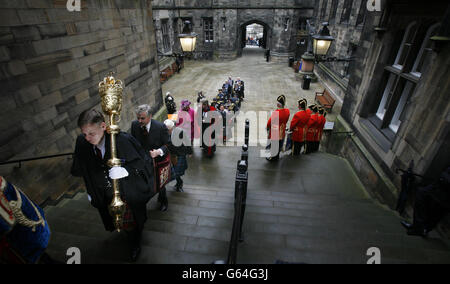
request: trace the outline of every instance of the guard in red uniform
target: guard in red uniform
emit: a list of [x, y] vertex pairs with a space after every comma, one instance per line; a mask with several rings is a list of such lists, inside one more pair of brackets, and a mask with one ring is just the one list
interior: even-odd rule
[[[284, 95], [280, 95], [277, 99], [277, 109], [272, 114], [266, 126], [269, 133], [268, 139], [270, 144], [266, 147], [271, 150], [271, 156], [265, 159], [270, 161], [274, 161], [279, 159], [279, 154], [283, 146], [286, 132], [286, 126], [289, 119], [290, 113], [289, 109], [285, 108], [286, 98]], [[271, 149], [273, 145], [274, 147], [278, 146], [279, 149]], [[273, 144], [276, 143], [278, 143], [278, 145]], [[276, 155], [272, 154], [276, 153]]]
[[315, 134], [317, 130], [318, 124], [318, 115], [317, 113], [318, 109], [317, 105], [312, 105], [308, 107], [311, 111], [311, 115], [309, 120], [307, 124], [306, 143], [306, 149], [305, 154], [307, 154], [312, 153], [314, 148]]
[[302, 146], [305, 144], [306, 136], [307, 124], [310, 118], [310, 114], [306, 111], [307, 101], [306, 99], [302, 99], [298, 101], [298, 106], [299, 110], [294, 116], [292, 120], [290, 125], [290, 129], [293, 133], [292, 134], [293, 148], [292, 152], [294, 156], [298, 156], [300, 154]]
[[323, 129], [325, 125], [326, 121], [326, 119], [324, 115], [325, 111], [324, 108], [320, 107], [318, 109], [318, 120], [317, 127], [315, 135], [315, 139], [314, 143], [313, 152], [315, 152], [319, 150], [319, 147], [323, 132]]

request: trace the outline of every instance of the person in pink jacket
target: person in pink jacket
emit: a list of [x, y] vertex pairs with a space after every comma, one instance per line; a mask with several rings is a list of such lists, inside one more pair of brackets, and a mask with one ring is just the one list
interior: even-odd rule
[[176, 126], [182, 129], [184, 133], [188, 135], [191, 142], [191, 145], [184, 145], [187, 146], [191, 146], [193, 145], [194, 133], [194, 124], [195, 112], [191, 107], [190, 109], [191, 102], [188, 100], [182, 100], [181, 103], [181, 108], [178, 114], [178, 120]]

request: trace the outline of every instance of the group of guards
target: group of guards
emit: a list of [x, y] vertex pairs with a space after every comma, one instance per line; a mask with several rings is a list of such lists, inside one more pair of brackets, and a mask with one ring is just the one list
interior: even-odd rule
[[277, 98], [277, 108], [272, 114], [267, 124], [267, 129], [269, 133], [269, 139], [270, 143], [266, 149], [273, 149], [272, 145], [278, 142], [278, 147], [275, 151], [271, 151], [271, 155], [266, 159], [270, 161], [274, 161], [279, 159], [279, 155], [284, 145], [285, 138], [287, 139], [285, 150], [292, 149], [292, 155], [296, 156], [300, 155], [302, 148], [304, 149], [303, 153], [308, 154], [318, 151], [324, 128], [326, 121], [326, 112], [321, 106], [314, 104], [307, 107], [307, 100], [303, 98], [298, 101], [298, 107], [299, 111], [295, 114], [289, 126], [288, 123], [290, 117], [290, 113], [289, 109], [285, 108], [286, 98], [283, 94]]

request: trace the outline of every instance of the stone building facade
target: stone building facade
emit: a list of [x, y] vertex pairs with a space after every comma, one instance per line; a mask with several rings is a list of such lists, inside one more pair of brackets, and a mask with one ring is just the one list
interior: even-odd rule
[[[334, 90], [334, 93], [345, 91], [341, 113], [335, 125], [335, 131], [353, 131], [353, 136], [334, 135], [328, 144], [330, 152], [340, 154], [349, 160], [363, 183], [372, 195], [394, 209], [401, 184], [397, 169], [406, 169], [414, 160], [414, 172], [435, 180], [443, 169], [450, 165], [450, 115], [450, 46], [448, 41], [433, 41], [433, 36], [449, 39], [450, 6], [447, 1], [435, 1], [430, 5], [424, 1], [395, 0], [383, 2], [382, 11], [365, 12], [365, 23], [359, 32], [359, 39], [355, 53], [356, 59], [350, 66], [348, 83], [345, 89]], [[337, 44], [335, 51], [339, 54], [345, 54], [347, 46]], [[352, 9], [359, 6], [358, 1], [354, 1]], [[337, 68], [332, 71], [338, 74], [341, 69]], [[337, 8], [341, 5], [343, 1], [339, 1]]]
[[[328, 22], [328, 26], [330, 33], [335, 39], [329, 51], [328, 56], [339, 58], [349, 58], [355, 55], [358, 48], [365, 17], [367, 11], [366, 4], [367, 0], [321, 0], [316, 2], [314, 17], [315, 29], [317, 34], [322, 27], [322, 22]], [[315, 69], [316, 73], [319, 77], [324, 85], [335, 95], [336, 99], [342, 102], [345, 96], [350, 76], [349, 69], [352, 62], [339, 61], [341, 62], [328, 62], [316, 64]]]
[[[124, 104], [120, 124], [122, 130], [128, 130], [135, 115], [132, 111], [137, 104], [150, 103], [157, 111], [162, 105], [161, 86], [159, 82], [159, 75], [152, 15], [151, 2], [145, 0], [91, 1], [81, 0], [81, 11], [68, 12], [65, 0], [23, 0], [13, 1], [1, 0], [0, 5], [0, 80], [1, 91], [0, 104], [4, 107], [1, 116], [0, 161], [73, 152], [75, 139], [80, 132], [77, 128], [77, 118], [82, 111], [89, 108], [100, 108], [100, 98], [98, 94], [98, 83], [111, 71], [125, 83]], [[19, 169], [8, 166], [1, 166], [0, 173], [22, 188], [30, 190], [29, 195], [38, 202], [57, 197], [66, 190], [75, 190], [80, 181], [70, 176], [71, 159], [66, 158], [58, 158], [26, 163]]]
[[264, 30], [265, 47], [271, 50], [272, 60], [280, 60], [288, 62], [288, 57], [294, 56], [297, 48], [297, 40], [299, 28], [303, 20], [313, 17], [315, 1], [309, 0], [265, 0], [261, 1], [221, 0], [182, 0], [178, 1], [160, 0], [152, 0], [153, 11], [158, 49], [162, 53], [170, 54], [174, 52], [181, 52], [177, 38], [178, 33], [182, 30], [184, 21], [189, 20], [193, 25], [193, 31], [198, 34], [197, 45], [194, 57], [201, 59], [232, 59], [241, 55], [245, 42], [246, 25], [256, 23], [262, 25]]

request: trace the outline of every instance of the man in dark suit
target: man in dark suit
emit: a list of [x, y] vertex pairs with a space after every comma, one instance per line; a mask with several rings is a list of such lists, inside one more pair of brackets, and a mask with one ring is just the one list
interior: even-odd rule
[[112, 218], [108, 211], [108, 207], [112, 200], [113, 196], [112, 179], [119, 179], [119, 187], [122, 199], [126, 204], [126, 211], [124, 215], [123, 230], [127, 232], [131, 245], [131, 260], [135, 261], [141, 252], [140, 243], [144, 224], [147, 219], [146, 204], [156, 192], [153, 186], [153, 165], [149, 155], [131, 135], [121, 131], [116, 137], [117, 158], [122, 159], [122, 167], [116, 166], [110, 169], [107, 163], [111, 156], [111, 136], [106, 131], [107, 126], [103, 114], [93, 108], [82, 112], [77, 123], [83, 133], [77, 138], [71, 173], [75, 176], [83, 177], [91, 204], [98, 210], [106, 230], [111, 231], [115, 230]]
[[[150, 153], [150, 156], [158, 161], [163, 159], [169, 152], [167, 145], [169, 142], [169, 136], [167, 127], [162, 123], [152, 119], [151, 108], [149, 105], [145, 104], [139, 106], [136, 111], [137, 118], [138, 119], [132, 122], [131, 131], [131, 135], [138, 140], [144, 149], [145, 150]], [[160, 203], [160, 211], [166, 211], [168, 207], [168, 201], [165, 186], [159, 191], [158, 200]]]

